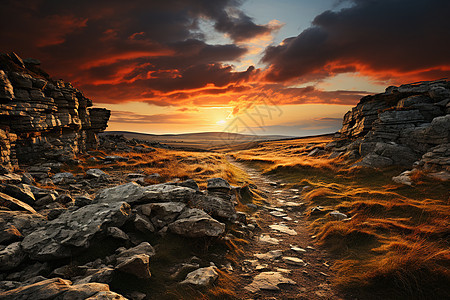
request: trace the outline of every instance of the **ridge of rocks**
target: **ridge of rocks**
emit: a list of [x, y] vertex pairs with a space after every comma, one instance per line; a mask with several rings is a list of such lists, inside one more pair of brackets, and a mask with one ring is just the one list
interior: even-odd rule
[[317, 150], [323, 154], [331, 151], [330, 158], [342, 156], [351, 159], [360, 159], [354, 166], [381, 168], [395, 165], [412, 168], [424, 171], [434, 177], [443, 180], [450, 180], [450, 82], [444, 79], [432, 81], [426, 81], [389, 87], [382, 93], [363, 97], [358, 104], [345, 114], [341, 128], [334, 141], [325, 146], [324, 150]]
[[98, 147], [98, 134], [106, 129], [110, 114], [109, 110], [102, 108], [92, 108], [93, 102], [69, 82], [53, 79], [39, 67], [40, 61], [33, 59], [22, 60], [16, 53], [0, 53], [0, 152], [1, 172], [5, 173], [15, 170], [22, 164], [42, 158], [47, 162], [51, 160], [63, 162], [69, 162], [75, 158], [75, 154]]

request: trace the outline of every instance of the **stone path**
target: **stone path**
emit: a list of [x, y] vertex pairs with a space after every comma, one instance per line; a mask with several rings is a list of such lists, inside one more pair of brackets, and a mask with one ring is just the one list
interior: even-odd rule
[[240, 259], [241, 265], [233, 272], [239, 276], [234, 289], [240, 299], [344, 299], [331, 286], [331, 280], [334, 275], [330, 269], [330, 261], [326, 253], [316, 247], [307, 229], [307, 222], [302, 214], [301, 191], [297, 189], [290, 189], [280, 182], [276, 182], [271, 178], [264, 176], [257, 170], [250, 167], [231, 158], [228, 158], [231, 163], [247, 172], [260, 191], [264, 192], [268, 197], [266, 205], [258, 207], [252, 216], [256, 219], [262, 231], [256, 231], [255, 236], [244, 249], [244, 255]]

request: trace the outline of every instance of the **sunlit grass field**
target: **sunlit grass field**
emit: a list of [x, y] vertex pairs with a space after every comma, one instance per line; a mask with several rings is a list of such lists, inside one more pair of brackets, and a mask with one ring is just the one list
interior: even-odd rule
[[[329, 137], [314, 138], [262, 143], [255, 148], [231, 153], [234, 158], [260, 170], [264, 174], [288, 183], [287, 188], [297, 188], [302, 190], [302, 200], [306, 205], [305, 213], [311, 223], [310, 228], [318, 244], [326, 248], [336, 259], [333, 268], [337, 275], [335, 284], [342, 289], [354, 293], [361, 293], [364, 298], [415, 299], [443, 299], [449, 297], [450, 285], [450, 260], [449, 235], [450, 231], [449, 188], [448, 182], [433, 181], [419, 173], [413, 175], [415, 184], [411, 187], [394, 183], [390, 178], [399, 174], [403, 169], [397, 168], [378, 170], [350, 167], [356, 160], [328, 159], [328, 155], [312, 157], [307, 155], [314, 147], [323, 146], [330, 141]], [[328, 213], [334, 210], [346, 214], [348, 219], [341, 221], [334, 220]], [[319, 205], [319, 209], [311, 210]]]

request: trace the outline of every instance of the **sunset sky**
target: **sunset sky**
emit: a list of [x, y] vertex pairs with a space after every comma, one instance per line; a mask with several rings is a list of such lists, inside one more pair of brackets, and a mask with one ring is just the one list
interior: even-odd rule
[[112, 0], [92, 1], [33, 0], [29, 1], [3, 0], [0, 11], [0, 52], [15, 52], [23, 58], [34, 57], [42, 61], [42, 68], [55, 78], [62, 78], [81, 90], [99, 106], [113, 110], [108, 130], [124, 130], [151, 133], [174, 133], [208, 131], [227, 131], [261, 134], [281, 134], [298, 136], [331, 132], [339, 129], [342, 116], [364, 95], [383, 91], [389, 85], [450, 77], [450, 0], [258, 0], [238, 1], [186, 0], [130, 1]]

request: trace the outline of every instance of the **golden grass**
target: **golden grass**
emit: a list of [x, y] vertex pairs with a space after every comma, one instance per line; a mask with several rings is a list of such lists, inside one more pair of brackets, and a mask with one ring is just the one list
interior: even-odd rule
[[119, 162], [112, 164], [103, 164], [101, 161], [93, 162], [86, 159], [90, 156], [83, 155], [78, 158], [83, 162], [80, 165], [64, 167], [63, 171], [70, 172], [77, 174], [84, 174], [87, 169], [93, 168], [97, 168], [101, 169], [107, 173], [142, 173], [146, 175], [150, 175], [156, 173], [161, 176], [153, 179], [149, 178], [145, 180], [150, 184], [165, 182], [173, 180], [177, 178], [181, 180], [192, 179], [196, 180], [200, 186], [206, 186], [206, 179], [220, 176], [235, 185], [241, 185], [249, 182], [247, 174], [243, 171], [231, 164], [226, 159], [225, 154], [205, 152], [198, 152], [182, 151], [162, 149], [156, 149], [156, 151], [148, 153], [132, 153], [120, 152], [106, 153], [102, 151], [97, 151], [93, 154], [99, 158], [103, 158], [108, 155], [118, 155], [128, 158], [128, 162]]
[[[321, 157], [311, 157], [307, 155], [315, 146], [323, 146], [323, 140], [312, 141], [295, 140], [280, 142], [267, 142], [258, 148], [232, 152], [233, 158], [250, 165], [287, 182], [289, 188], [312, 187], [303, 191], [301, 201], [307, 204], [306, 214], [311, 222], [310, 228], [316, 236], [317, 243], [328, 249], [335, 259], [334, 270], [337, 274], [335, 284], [342, 289], [358, 294], [363, 299], [442, 299], [450, 297], [450, 234], [449, 183], [429, 179], [421, 172], [416, 172], [411, 176], [415, 184], [411, 187], [393, 183], [391, 177], [399, 174], [403, 170], [396, 168], [377, 170], [351, 166], [355, 161], [340, 159], [330, 159], [325, 155]], [[327, 213], [335, 209], [346, 214], [349, 218], [343, 221], [333, 220]], [[311, 207], [322, 206], [324, 211], [311, 213]]]

